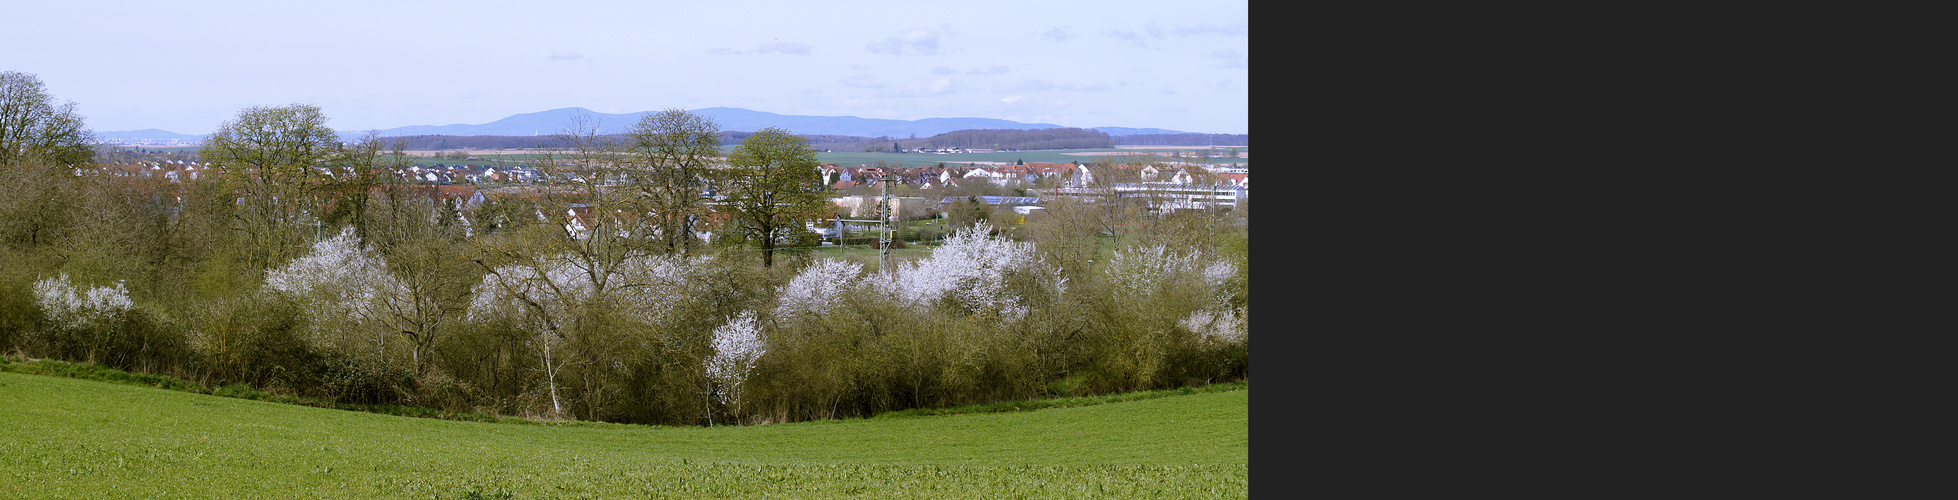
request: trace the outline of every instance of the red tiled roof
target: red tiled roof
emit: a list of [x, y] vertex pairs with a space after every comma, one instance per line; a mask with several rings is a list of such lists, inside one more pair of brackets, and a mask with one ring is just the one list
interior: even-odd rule
[[1037, 173], [1059, 173], [1071, 171], [1077, 166], [1072, 163], [1059, 163], [1038, 162], [1034, 163], [1027, 163], [1025, 166], [1031, 171]]

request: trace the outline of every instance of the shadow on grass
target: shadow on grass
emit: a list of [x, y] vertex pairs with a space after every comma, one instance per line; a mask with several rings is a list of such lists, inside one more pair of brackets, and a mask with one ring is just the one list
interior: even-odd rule
[[[512, 424], [557, 426], [648, 427], [643, 425], [571, 420], [540, 420], [472, 412], [447, 411], [409, 405], [340, 403], [322, 399], [270, 393], [240, 383], [213, 387], [168, 376], [128, 372], [100, 365], [43, 359], [26, 361], [0, 355], [0, 371], [115, 383], [250, 400], [409, 417]], [[1248, 380], [1202, 386], [1095, 396], [1068, 397], [1038, 400], [1012, 401], [943, 408], [920, 408], [881, 413], [870, 419], [892, 419], [1038, 410], [1046, 408], [1064, 408], [1143, 400], [1182, 395], [1248, 390]]]
[[1248, 390], [1248, 380], [1194, 387], [1115, 394], [1099, 396], [1084, 396], [1022, 401], [1013, 401], [933, 409], [921, 408], [887, 412], [876, 415], [871, 419], [883, 419], [946, 416], [981, 413], [1028, 411], [1046, 408], [1063, 408], [1152, 399], [1181, 395]]
[[101, 365], [44, 359], [24, 361], [9, 357], [0, 357], [0, 372], [7, 372], [69, 378], [140, 386], [240, 399], [409, 417], [481, 422], [559, 426], [633, 426], [626, 424], [569, 420], [539, 420], [474, 412], [447, 411], [424, 407], [393, 404], [359, 404], [335, 402], [323, 399], [271, 393], [242, 384], [233, 384], [215, 387], [167, 376], [129, 372]]

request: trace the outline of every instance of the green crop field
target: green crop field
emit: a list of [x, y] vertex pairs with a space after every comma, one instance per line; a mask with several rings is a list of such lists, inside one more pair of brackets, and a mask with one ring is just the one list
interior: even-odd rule
[[[1053, 163], [1093, 163], [1099, 157], [1080, 153], [1120, 153], [1117, 157], [1133, 157], [1141, 155], [1148, 150], [1126, 149], [1088, 149], [1084, 150], [1047, 150], [977, 153], [939, 154], [909, 154], [854, 152], [817, 153], [818, 161], [845, 166], [873, 165], [878, 161], [884, 161], [888, 165], [900, 163], [907, 167], [934, 166], [941, 162], [951, 166], [972, 162], [1013, 163], [1017, 161]], [[1243, 163], [1248, 166], [1248, 157], [1240, 158], [1211, 158], [1211, 163]], [[1248, 147], [1239, 147], [1240, 151], [1248, 151]], [[1163, 152], [1172, 151], [1166, 147]]]
[[1029, 411], [818, 422], [744, 427], [686, 428], [613, 425], [552, 426], [423, 419], [253, 401], [113, 383], [14, 373], [0, 373], [0, 495], [9, 498], [713, 498], [744, 497], [995, 498], [1243, 498], [1248, 496], [1248, 389]]
[[[1117, 157], [1136, 158], [1152, 150], [1122, 149], [1091, 149], [1087, 150], [1049, 150], [979, 153], [941, 154], [910, 154], [855, 152], [816, 152], [819, 162], [847, 166], [864, 166], [883, 161], [888, 165], [902, 165], [908, 167], [933, 166], [943, 162], [948, 166], [963, 165], [969, 162], [988, 163], [1042, 162], [1049, 163], [1093, 162], [1099, 157], [1077, 153], [1122, 153]], [[541, 157], [535, 154], [512, 152], [505, 154], [478, 155], [481, 160], [457, 162], [433, 158], [418, 159], [424, 163], [469, 164], [488, 164], [534, 162]], [[1240, 158], [1210, 158], [1209, 163], [1242, 163], [1248, 165], [1248, 157]], [[723, 151], [731, 151], [734, 145], [724, 145]], [[1166, 161], [1172, 159], [1166, 156], [1161, 159]], [[1173, 151], [1165, 148], [1159, 152]], [[1248, 152], [1248, 148], [1238, 149]]]

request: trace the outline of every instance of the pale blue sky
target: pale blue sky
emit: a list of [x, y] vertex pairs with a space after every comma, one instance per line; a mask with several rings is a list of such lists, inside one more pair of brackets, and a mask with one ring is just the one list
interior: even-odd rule
[[94, 131], [156, 129], [193, 134], [209, 133], [246, 106], [303, 103], [321, 106], [335, 130], [354, 131], [404, 126], [487, 123], [509, 115], [573, 106], [611, 113], [727, 106], [784, 114], [900, 119], [979, 117], [1083, 127], [1112, 126], [1248, 134], [1248, 1], [730, 2], [600, 2], [583, 0], [431, 2], [409, 1], [224, 1], [164, 2], [62, 0], [9, 3], [7, 28], [0, 31], [0, 69], [36, 74], [56, 98], [75, 101]]

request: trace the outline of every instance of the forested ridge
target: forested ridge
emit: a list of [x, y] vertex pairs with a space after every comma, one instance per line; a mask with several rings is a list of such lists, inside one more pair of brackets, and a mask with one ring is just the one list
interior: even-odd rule
[[[921, 148], [930, 149], [952, 148], [1010, 150], [1082, 149], [1105, 149], [1120, 145], [1217, 146], [1248, 146], [1248, 134], [1144, 134], [1117, 136], [1091, 130], [1079, 129], [1001, 130], [962, 130], [924, 138], [863, 137], [832, 135], [802, 135], [813, 149], [844, 151], [892, 151], [892, 146], [906, 150]], [[404, 150], [501, 149], [555, 148], [565, 145], [555, 136], [472, 136], [416, 135], [384, 138], [389, 141], [401, 141]], [[725, 131], [720, 133], [721, 144], [735, 144], [753, 132]]]
[[1248, 134], [1211, 134], [1188, 133], [1184, 134], [1138, 134], [1114, 137], [1116, 145], [1152, 145], [1175, 146], [1248, 146]]

